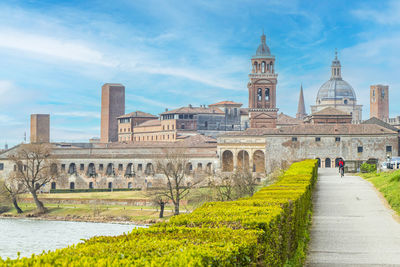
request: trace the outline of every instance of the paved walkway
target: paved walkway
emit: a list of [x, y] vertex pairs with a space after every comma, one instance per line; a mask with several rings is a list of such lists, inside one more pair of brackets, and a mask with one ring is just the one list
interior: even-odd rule
[[320, 169], [314, 197], [314, 203], [313, 224], [311, 230], [311, 240], [309, 246], [309, 254], [307, 258], [307, 266], [400, 266], [400, 224], [392, 217], [393, 211], [385, 206], [370, 183], [357, 176], [346, 176], [341, 179], [336, 169]]

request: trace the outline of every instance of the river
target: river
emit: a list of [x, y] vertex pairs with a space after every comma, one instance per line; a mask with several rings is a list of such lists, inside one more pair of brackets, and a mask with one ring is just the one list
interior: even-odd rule
[[135, 228], [144, 226], [139, 226], [124, 224], [98, 223], [59, 221], [50, 221], [27, 219], [0, 218], [0, 257], [4, 259], [8, 257], [12, 259], [17, 258], [17, 253], [20, 252], [22, 257], [31, 256], [33, 253], [38, 254], [44, 251], [53, 250], [66, 247], [70, 245], [78, 243], [85, 239], [95, 236], [104, 235], [111, 236], [118, 235], [129, 232]]

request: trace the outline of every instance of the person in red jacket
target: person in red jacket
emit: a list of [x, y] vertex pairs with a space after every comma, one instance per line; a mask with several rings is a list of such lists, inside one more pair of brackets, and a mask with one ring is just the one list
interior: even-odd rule
[[344, 175], [344, 163], [343, 159], [340, 159], [338, 163], [339, 167], [339, 172], [341, 175], [342, 178]]

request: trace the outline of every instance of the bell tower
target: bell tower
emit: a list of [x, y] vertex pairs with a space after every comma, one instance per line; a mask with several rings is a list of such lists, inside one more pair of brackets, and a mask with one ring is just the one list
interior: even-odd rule
[[248, 88], [249, 92], [249, 110], [250, 128], [276, 128], [276, 122], [278, 109], [276, 107], [276, 93], [277, 75], [275, 72], [275, 56], [271, 55], [270, 50], [266, 43], [266, 37], [263, 33], [261, 37], [261, 43], [258, 48], [255, 55], [251, 59], [252, 69], [249, 78]]

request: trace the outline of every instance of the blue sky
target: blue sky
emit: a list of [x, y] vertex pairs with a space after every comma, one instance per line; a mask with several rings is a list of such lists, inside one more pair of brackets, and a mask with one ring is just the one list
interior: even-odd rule
[[400, 116], [400, 74], [400, 1], [256, 1], [155, 1], [151, 0], [113, 1], [12, 1], [2, 0], [0, 7], [0, 148], [6, 143], [12, 145], [23, 141], [24, 132], [29, 136], [29, 114], [34, 113], [51, 113], [51, 140], [56, 141], [85, 141], [92, 136], [99, 136], [100, 126], [100, 96], [102, 83], [117, 82], [126, 85], [126, 112], [137, 110], [158, 114], [166, 108], [214, 103], [223, 100], [233, 100], [248, 105], [247, 76], [250, 70], [250, 57], [255, 53], [263, 28], [267, 38], [267, 43], [276, 58], [278, 76], [277, 105], [281, 111], [293, 116], [296, 112], [300, 84], [303, 83], [307, 112], [314, 103], [318, 89], [330, 76], [330, 65], [334, 55], [334, 49], [338, 48], [343, 77], [355, 89], [359, 103], [363, 105], [363, 118], [369, 118], [369, 85], [381, 83], [390, 85], [390, 116]]

